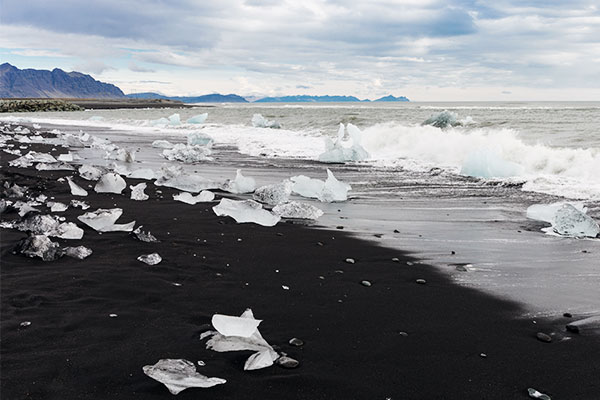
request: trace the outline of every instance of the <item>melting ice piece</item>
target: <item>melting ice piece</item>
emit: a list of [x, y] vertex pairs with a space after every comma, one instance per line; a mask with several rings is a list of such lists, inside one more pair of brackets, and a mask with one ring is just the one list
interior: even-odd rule
[[61, 257], [63, 254], [58, 243], [52, 242], [47, 235], [33, 235], [21, 240], [14, 249], [15, 254], [22, 254], [28, 257], [38, 257], [45, 261], [53, 261]]
[[148, 265], [154, 265], [158, 264], [162, 261], [162, 257], [157, 253], [150, 253], [152, 254], [142, 255], [137, 258], [137, 260], [144, 263]]
[[211, 146], [213, 142], [212, 138], [206, 134], [202, 132], [192, 132], [188, 134], [187, 139], [187, 144], [190, 145]]
[[468, 176], [487, 178], [506, 178], [521, 175], [523, 168], [518, 164], [504, 159], [494, 151], [489, 149], [479, 149], [469, 154], [464, 161], [461, 169], [460, 174]]
[[237, 194], [252, 193], [256, 188], [256, 183], [254, 179], [250, 177], [246, 177], [241, 174], [241, 169], [236, 169], [236, 177], [232, 180], [226, 180], [223, 186], [223, 190], [232, 193]]
[[547, 395], [540, 392], [535, 389], [531, 388], [528, 388], [528, 393], [529, 397], [537, 399], [546, 400], [551, 400], [550, 396]]
[[151, 169], [146, 168], [144, 169], [137, 169], [128, 174], [128, 177], [136, 179], [144, 179], [149, 180], [157, 178], [155, 172]]
[[63, 203], [57, 202], [47, 202], [47, 207], [49, 207], [51, 212], [63, 212], [67, 210], [68, 209], [68, 205]]
[[179, 125], [181, 124], [180, 115], [177, 113], [175, 113], [168, 117], [169, 124], [172, 125]]
[[84, 210], [88, 209], [90, 206], [86, 202], [77, 200], [71, 200], [70, 204], [74, 207], [78, 207]]
[[32, 204], [38, 204], [34, 202], [28, 202], [18, 201], [11, 205], [13, 207], [19, 210], [18, 212], [19, 216], [23, 217], [24, 216], [30, 212], [41, 212], [38, 209], [33, 207]]
[[173, 199], [188, 204], [192, 205], [196, 204], [200, 202], [209, 202], [213, 201], [215, 196], [212, 192], [205, 190], [201, 191], [197, 196], [193, 196], [193, 195], [187, 192], [182, 192], [176, 195], [173, 195]]
[[129, 197], [133, 200], [139, 201], [143, 201], [149, 199], [148, 195], [144, 193], [145, 188], [146, 190], [147, 184], [145, 183], [141, 183], [139, 184], [134, 186], [130, 186], [131, 192], [131, 196]]
[[100, 232], [125, 231], [129, 232], [132, 231], [135, 224], [135, 221], [125, 224], [115, 224], [124, 211], [118, 207], [113, 209], [99, 209], [93, 212], [89, 212], [77, 217], [83, 223]]
[[60, 223], [53, 216], [49, 215], [34, 215], [27, 218], [21, 222], [15, 224], [14, 227], [21, 231], [28, 231], [36, 235], [42, 235], [53, 236], [53, 234], [57, 229]]
[[268, 349], [266, 349], [255, 353], [249, 357], [246, 361], [244, 366], [244, 370], [256, 370], [265, 368], [271, 366], [274, 362], [272, 354]]
[[61, 223], [51, 235], [57, 237], [64, 239], [73, 239], [77, 240], [82, 238], [85, 232], [75, 224], [71, 222], [66, 223]]
[[592, 316], [582, 319], [569, 323], [566, 327], [569, 332], [579, 333], [584, 330], [596, 331], [600, 331], [600, 315], [595, 315], [597, 316]]
[[421, 124], [424, 125], [429, 125], [440, 128], [445, 128], [449, 126], [453, 127], [454, 126], [458, 126], [463, 124], [458, 120], [458, 116], [456, 113], [445, 110], [440, 113], [432, 115]]
[[198, 373], [193, 363], [187, 360], [181, 359], [162, 359], [153, 365], [147, 365], [143, 367], [143, 372], [148, 376], [165, 385], [171, 393], [175, 395], [188, 388], [195, 387], [206, 388], [226, 383], [225, 379], [214, 377], [208, 377]]
[[596, 238], [600, 233], [600, 227], [593, 219], [586, 214], [578, 210], [574, 207], [567, 203], [556, 211], [552, 225], [555, 232], [563, 236], [576, 237], [589, 237]]
[[65, 247], [63, 250], [65, 255], [66, 255], [73, 258], [79, 259], [81, 260], [86, 258], [92, 254], [92, 250], [84, 246], [79, 246], [75, 247]]
[[128, 149], [124, 148], [117, 148], [116, 150], [107, 152], [105, 159], [114, 160], [130, 163], [133, 163], [135, 160], [135, 150]]
[[349, 123], [346, 129], [352, 141], [351, 146], [345, 147], [342, 142], [344, 135], [344, 125], [340, 124], [337, 138], [335, 142], [328, 138], [325, 139], [325, 143], [326, 151], [318, 156], [318, 161], [329, 163], [342, 163], [348, 161], [361, 161], [369, 158], [369, 153], [360, 145], [362, 133], [357, 127]]
[[77, 196], [87, 196], [88, 192], [74, 182], [73, 182], [71, 177], [67, 177], [67, 181], [69, 185], [71, 192], [72, 195]]
[[97, 183], [93, 189], [98, 193], [111, 193], [120, 194], [127, 186], [125, 181], [120, 175], [110, 172], [103, 175]]
[[239, 223], [244, 223], [249, 222], [258, 224], [264, 226], [274, 226], [279, 222], [280, 217], [268, 211], [263, 209], [261, 204], [252, 200], [239, 201], [222, 198], [219, 204], [213, 207], [213, 210], [217, 216], [229, 216], [235, 219]]
[[194, 163], [202, 161], [212, 160], [209, 156], [211, 152], [210, 148], [197, 145], [176, 144], [172, 149], [167, 149], [163, 150], [162, 155], [165, 158], [171, 161], [178, 161], [186, 163]]
[[163, 167], [161, 170], [161, 176], [153, 183], [157, 186], [163, 186], [170, 187], [189, 192], [196, 193], [208, 189], [216, 189], [220, 188], [221, 184], [217, 182], [207, 180], [207, 179], [195, 174], [190, 174], [184, 173], [182, 167]]
[[273, 121], [265, 119], [261, 114], [254, 114], [251, 121], [253, 126], [255, 127], [262, 128], [266, 128], [279, 129], [282, 127], [281, 126], [277, 121]]
[[109, 171], [105, 168], [84, 164], [79, 168], [78, 172], [81, 177], [87, 180], [97, 181], [103, 175]]
[[157, 148], [171, 149], [174, 145], [168, 141], [166, 140], [156, 140], [152, 142], [152, 147]]
[[189, 124], [201, 124], [205, 122], [208, 116], [208, 113], [204, 113], [202, 114], [196, 115], [190, 118], [186, 121]]
[[25, 168], [29, 167], [34, 163], [40, 163], [38, 162], [47, 163], [53, 163], [58, 162], [52, 155], [33, 151], [29, 151], [27, 154], [9, 162], [9, 166], [16, 167]]
[[323, 211], [320, 209], [310, 204], [294, 201], [287, 203], [278, 205], [273, 208], [273, 213], [283, 218], [306, 219], [310, 219], [315, 220], [323, 215]]
[[263, 186], [255, 190], [253, 197], [256, 200], [269, 205], [275, 205], [284, 203], [288, 201], [292, 191], [293, 183], [289, 180], [285, 180], [277, 184]]
[[57, 161], [59, 162], [49, 163], [38, 163], [35, 168], [40, 171], [45, 170], [65, 170], [72, 171], [76, 169], [71, 165], [61, 161]]
[[146, 242], [158, 242], [157, 238], [149, 232], [145, 232], [141, 230], [142, 226], [140, 226], [134, 230], [133, 233], [136, 238], [141, 241]]
[[211, 321], [215, 329], [221, 334], [225, 336], [229, 336], [250, 337], [257, 329], [262, 320], [258, 320], [253, 318], [240, 317], [217, 314], [214, 314]]
[[317, 197], [320, 201], [325, 202], [330, 202], [347, 201], [347, 193], [352, 187], [348, 184], [337, 180], [331, 171], [327, 168], [327, 174], [328, 176], [326, 181], [321, 192]]

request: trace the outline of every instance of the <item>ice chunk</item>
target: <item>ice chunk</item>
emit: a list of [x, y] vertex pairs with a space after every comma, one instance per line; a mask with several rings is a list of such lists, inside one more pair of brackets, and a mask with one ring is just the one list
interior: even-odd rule
[[303, 175], [299, 175], [290, 178], [294, 184], [292, 188], [293, 193], [299, 194], [301, 196], [309, 198], [318, 198], [320, 193], [322, 192], [325, 184], [325, 182], [321, 180], [312, 178]]
[[[527, 209], [526, 214], [527, 218], [547, 222], [551, 224], [554, 222], [554, 218], [556, 213], [561, 207], [568, 203], [560, 202], [549, 204], [536, 204], [532, 205]], [[570, 204], [579, 211], [584, 213], [588, 212], [583, 202], [571, 202]]]
[[292, 191], [293, 183], [289, 180], [285, 180], [277, 184], [263, 186], [255, 190], [253, 197], [256, 200], [269, 205], [276, 205], [284, 203], [288, 201]]
[[205, 122], [208, 116], [208, 113], [204, 113], [202, 114], [196, 115], [188, 119], [187, 122], [189, 124], [201, 124]]
[[221, 334], [225, 336], [229, 336], [250, 337], [255, 332], [262, 320], [258, 320], [253, 318], [240, 317], [217, 314], [214, 314], [211, 321], [215, 329]]
[[99, 209], [93, 212], [89, 212], [77, 217], [81, 222], [100, 232], [123, 231], [132, 231], [135, 224], [135, 220], [127, 224], [115, 224], [124, 211], [118, 207], [113, 209]]
[[90, 206], [86, 202], [78, 200], [71, 200], [70, 204], [74, 207], [78, 207], [84, 210], [88, 209]]
[[65, 255], [66, 255], [73, 258], [79, 259], [81, 260], [86, 258], [92, 254], [92, 250], [84, 246], [79, 246], [75, 247], [65, 247], [63, 250]]
[[50, 236], [58, 237], [64, 239], [73, 239], [77, 240], [82, 238], [85, 232], [75, 224], [71, 222], [67, 222], [65, 223], [61, 223], [56, 229]]
[[554, 203], [545, 205], [540, 204], [530, 206], [527, 210], [527, 218], [534, 219], [550, 223], [552, 227], [543, 229], [543, 231], [569, 237], [597, 237], [600, 232], [599, 224], [586, 214], [587, 210], [583, 203]]
[[60, 223], [56, 218], [50, 215], [34, 215], [27, 218], [21, 222], [15, 224], [14, 227], [21, 231], [28, 231], [36, 235], [42, 235], [52, 236], [57, 229]]
[[265, 368], [273, 365], [274, 361], [271, 351], [265, 349], [261, 351], [255, 353], [249, 357], [246, 361], [244, 366], [244, 370], [256, 370]]
[[185, 173], [181, 167], [170, 167], [166, 168], [164, 166], [161, 170], [161, 176], [153, 183], [157, 186], [163, 186], [170, 187], [189, 192], [195, 193], [209, 189], [217, 189], [221, 187], [220, 183], [208, 180], [198, 175]]
[[223, 190], [232, 193], [237, 194], [252, 193], [256, 188], [256, 183], [254, 179], [250, 177], [246, 177], [241, 174], [241, 169], [236, 169], [236, 176], [234, 180], [226, 180], [223, 186]]
[[74, 157], [72, 153], [69, 152], [65, 154], [60, 154], [58, 157], [58, 161], [68, 162], [72, 162], [74, 161]]
[[600, 315], [595, 315], [582, 319], [572, 322], [566, 325], [566, 329], [570, 332], [576, 333], [580, 333], [585, 330], [594, 331], [600, 331]]
[[192, 132], [188, 134], [187, 139], [187, 144], [190, 145], [211, 146], [213, 142], [213, 139], [209, 136], [204, 133], [200, 132]]
[[176, 195], [173, 195], [173, 199], [188, 204], [192, 205], [196, 204], [200, 202], [209, 202], [213, 201], [215, 196], [212, 192], [205, 190], [201, 191], [197, 196], [193, 196], [193, 195], [187, 192], [182, 192]]
[[148, 265], [154, 265], [158, 264], [162, 261], [162, 257], [157, 253], [150, 253], [152, 254], [142, 255], [137, 258], [137, 260], [144, 263]]
[[108, 151], [105, 158], [111, 160], [115, 160], [129, 163], [133, 163], [135, 160], [135, 150], [128, 149], [124, 148], [118, 148], [112, 151]]
[[157, 148], [171, 149], [174, 145], [168, 141], [166, 140], [156, 140], [152, 142], [152, 147]]
[[347, 200], [347, 193], [352, 187], [348, 184], [338, 180], [328, 168], [327, 171], [328, 179], [324, 182], [320, 180], [311, 178], [301, 175], [290, 178], [294, 183], [292, 191], [304, 197], [312, 198], [316, 198], [323, 202], [330, 202], [343, 201]]
[[528, 393], [529, 397], [537, 399], [546, 400], [551, 400], [550, 396], [547, 395], [540, 392], [535, 389], [531, 388], [528, 388]]
[[50, 208], [51, 212], [63, 212], [67, 210], [68, 209], [68, 205], [63, 203], [57, 202], [49, 202], [45, 205]]
[[147, 184], [145, 183], [141, 183], [139, 184], [134, 186], [130, 186], [131, 192], [131, 197], [129, 197], [133, 200], [139, 201], [143, 201], [149, 199], [148, 195], [144, 193], [145, 188], [146, 190]]
[[53, 261], [61, 257], [63, 254], [58, 243], [51, 241], [47, 235], [32, 235], [21, 240], [14, 249], [14, 254], [22, 254], [28, 257], [38, 257], [45, 261]]
[[34, 163], [53, 163], [58, 162], [52, 155], [33, 151], [29, 151], [27, 154], [9, 162], [9, 166], [16, 167], [26, 168], [30, 166]]
[[104, 117], [100, 116], [92, 116], [87, 120], [92, 121], [103, 121], [104, 119]]
[[263, 209], [261, 204], [252, 200], [239, 201], [222, 198], [219, 204], [213, 207], [215, 214], [219, 216], [229, 216], [235, 219], [239, 223], [245, 223], [249, 222], [258, 224], [264, 226], [274, 226], [279, 222], [280, 217], [268, 211]]
[[262, 115], [257, 113], [258, 114], [254, 114], [251, 121], [253, 126], [256, 127], [261, 128], [265, 128], [280, 129], [281, 125], [277, 121], [273, 121], [265, 119]]
[[18, 212], [19, 216], [23, 217], [24, 216], [31, 212], [41, 212], [37, 208], [33, 207], [33, 205], [38, 203], [32, 202], [28, 202], [18, 201], [13, 204], [12, 203], [12, 207], [19, 210]]
[[82, 188], [74, 182], [73, 182], [71, 177], [67, 177], [67, 181], [69, 185], [71, 192], [72, 195], [77, 196], [87, 196], [88, 192], [84, 189]]
[[128, 174], [128, 177], [136, 179], [144, 179], [149, 180], [157, 178], [155, 173], [152, 169], [146, 168], [144, 169], [137, 169]]
[[489, 149], [480, 149], [469, 154], [464, 161], [461, 168], [460, 174], [469, 176], [485, 178], [506, 178], [521, 175], [523, 168], [518, 164], [504, 159], [494, 151]]
[[158, 242], [157, 238], [149, 232], [145, 232], [141, 230], [142, 226], [140, 226], [137, 228], [132, 232], [137, 239], [144, 242]]
[[173, 161], [178, 161], [186, 163], [194, 163], [203, 161], [212, 160], [209, 156], [211, 152], [210, 148], [197, 145], [176, 144], [172, 149], [166, 149], [162, 151], [162, 156], [168, 160]]
[[80, 176], [86, 180], [97, 181], [103, 175], [109, 171], [106, 168], [89, 165], [86, 164], [81, 166], [78, 171]]
[[175, 113], [168, 117], [169, 124], [172, 125], [177, 126], [175, 125], [180, 125], [181, 123], [180, 115], [177, 113]]
[[456, 113], [448, 111], [449, 110], [445, 110], [437, 114], [432, 115], [421, 124], [424, 125], [429, 125], [440, 128], [452, 127], [462, 125], [462, 123], [458, 120], [458, 116]]
[[120, 194], [127, 186], [125, 181], [120, 175], [110, 172], [103, 175], [97, 183], [93, 189], [98, 193], [111, 193]]
[[71, 171], [75, 170], [75, 168], [69, 164], [62, 162], [58, 161], [60, 162], [50, 163], [38, 163], [35, 168], [40, 171], [45, 170], [66, 170]]
[[206, 388], [226, 383], [225, 379], [213, 377], [210, 378], [198, 373], [193, 363], [187, 360], [181, 359], [162, 359], [153, 365], [147, 365], [143, 367], [143, 372], [151, 378], [165, 385], [171, 393], [175, 395], [188, 388], [195, 387]]
[[308, 219], [316, 220], [323, 215], [323, 211], [316, 207], [311, 204], [293, 201], [288, 203], [278, 205], [273, 208], [273, 213], [283, 218]]
[[326, 151], [318, 156], [318, 160], [327, 163], [342, 163], [348, 161], [361, 161], [369, 158], [369, 154], [361, 145], [361, 131], [355, 126], [349, 123], [346, 129], [353, 143], [349, 147], [345, 147], [342, 142], [345, 129], [343, 124], [340, 124], [336, 141], [334, 142], [328, 138], [325, 139]]

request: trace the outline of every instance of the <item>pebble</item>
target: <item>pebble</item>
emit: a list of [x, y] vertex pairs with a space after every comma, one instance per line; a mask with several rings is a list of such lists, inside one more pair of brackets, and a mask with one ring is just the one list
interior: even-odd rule
[[23, 321], [25, 322], [21, 322], [20, 325], [22, 327], [27, 327], [31, 325], [31, 322], [29, 321]]
[[418, 279], [417, 278], [416, 283], [421, 284], [426, 284], [426, 280], [424, 279]]
[[362, 282], [361, 280], [361, 284], [366, 287], [368, 287], [372, 286], [371, 282], [367, 280], [363, 280]]
[[462, 272], [468, 272], [468, 268], [467, 270], [466, 266], [462, 265], [458, 265], [457, 267], [456, 265], [456, 270]]
[[579, 333], [579, 327], [576, 325], [569, 324], [567, 325], [566, 326], [566, 330], [573, 333]]
[[338, 226], [335, 228], [340, 230], [344, 229], [344, 226]]
[[457, 253], [455, 251], [451, 251], [451, 254], [454, 255]]
[[408, 335], [408, 333], [403, 331], [400, 331], [399, 334], [400, 336], [407, 337]]
[[321, 242], [317, 242], [318, 247], [319, 246], [323, 246], [323, 243]]
[[378, 238], [382, 238], [383, 234], [374, 234], [373, 236]]
[[562, 315], [567, 318], [572, 318], [572, 314], [568, 312], [567, 312]]
[[480, 357], [485, 358], [487, 358], [487, 354], [485, 353], [480, 353]]
[[552, 338], [548, 335], [542, 332], [538, 332], [536, 335], [537, 339], [543, 342], [550, 343], [552, 340]]
[[355, 260], [352, 258], [347, 258], [346, 257], [345, 262], [351, 264], [355, 264]]
[[289, 340], [289, 344], [293, 346], [299, 347], [304, 345], [304, 342], [300, 339], [295, 337]]
[[298, 367], [300, 363], [296, 360], [290, 357], [286, 356], [281, 356], [283, 357], [278, 358], [276, 362], [277, 364], [278, 365], [284, 368], [292, 369]]
[[400, 261], [399, 258], [395, 257], [391, 259], [393, 262], [399, 262]]
[[393, 232], [396, 233], [400, 233], [400, 231], [396, 229], [395, 228]]

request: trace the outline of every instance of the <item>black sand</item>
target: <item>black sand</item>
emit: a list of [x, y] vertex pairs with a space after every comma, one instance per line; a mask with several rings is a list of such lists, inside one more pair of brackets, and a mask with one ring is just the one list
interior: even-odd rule
[[[122, 232], [99, 234], [86, 226], [82, 241], [55, 240], [65, 245], [92, 247], [94, 254], [82, 261], [65, 257], [52, 263], [12, 254], [13, 247], [27, 234], [1, 228], [1, 399], [163, 399], [172, 397], [164, 386], [144, 375], [141, 368], [167, 357], [207, 362], [198, 372], [227, 379], [227, 384], [208, 389], [191, 388], [177, 395], [181, 399], [524, 399], [530, 386], [557, 399], [600, 399], [600, 337], [565, 332], [566, 318], [556, 321], [518, 319], [521, 310], [515, 304], [452, 284], [446, 276], [404, 254], [357, 240], [340, 231], [327, 231], [283, 222], [271, 229], [215, 216], [211, 209], [215, 202], [192, 206], [172, 200], [173, 190], [148, 184], [149, 201], [130, 201], [128, 188], [123, 196], [94, 193], [78, 176], [75, 181], [89, 190], [90, 209], [119, 207], [125, 209], [120, 224], [134, 220], [159, 238], [161, 243], [143, 243]], [[245, 372], [242, 365], [251, 352], [217, 353], [206, 349], [198, 336], [209, 328], [213, 313], [240, 314], [249, 306], [253, 310], [265, 339], [301, 362], [299, 369], [288, 370], [275, 366], [259, 371]], [[73, 198], [67, 184], [55, 181], [66, 172], [44, 172], [6, 167], [12, 156], [2, 152], [1, 180], [34, 187], [57, 201], [68, 202]], [[164, 258], [161, 264], [150, 267], [136, 260], [139, 255], [157, 251]], [[83, 210], [71, 208], [61, 215], [74, 223]], [[536, 339], [537, 331], [553, 335], [553, 341], [547, 344]], [[287, 341], [294, 336], [302, 339], [306, 345], [292, 348]], [[3, 220], [17, 217], [15, 213], [2, 215]], [[372, 281], [372, 287], [361, 286], [362, 280]], [[355, 265], [344, 262], [348, 256], [356, 260]], [[19, 327], [22, 321], [32, 321], [29, 327]], [[32, 146], [48, 152], [49, 146]], [[417, 284], [415, 279], [425, 279], [427, 284]]]

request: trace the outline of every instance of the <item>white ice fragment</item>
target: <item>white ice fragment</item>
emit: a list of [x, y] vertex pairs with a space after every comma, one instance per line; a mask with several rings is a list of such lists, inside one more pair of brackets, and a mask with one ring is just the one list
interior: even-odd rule
[[63, 212], [67, 210], [68, 209], [68, 205], [63, 203], [57, 202], [49, 202], [46, 204], [48, 208], [49, 207], [51, 212]]
[[252, 200], [239, 201], [222, 198], [219, 204], [213, 207], [215, 214], [219, 216], [229, 216], [235, 219], [239, 223], [244, 223], [249, 222], [258, 224], [264, 226], [274, 226], [279, 222], [280, 217], [268, 211], [263, 209], [261, 204]]
[[104, 119], [104, 117], [100, 116], [92, 116], [87, 120], [92, 121], [103, 121]]
[[83, 210], [85, 210], [89, 208], [90, 206], [86, 202], [78, 200], [71, 200], [70, 205], [71, 203], [71, 206], [80, 208]]
[[142, 255], [137, 258], [137, 260], [144, 263], [148, 265], [154, 265], [158, 264], [162, 261], [162, 257], [157, 253], [150, 253], [152, 254]]
[[523, 168], [518, 164], [504, 159], [495, 151], [491, 149], [484, 149], [482, 148], [468, 154], [463, 163], [461, 169], [460, 174], [468, 176], [484, 178], [506, 178], [521, 175]]
[[210, 148], [197, 145], [187, 145], [182, 143], [174, 145], [172, 149], [166, 149], [162, 151], [162, 156], [168, 160], [173, 161], [179, 161], [185, 163], [194, 163], [202, 161], [212, 160], [209, 156], [211, 152]]
[[254, 114], [251, 121], [253, 126], [256, 127], [261, 128], [265, 128], [280, 129], [281, 125], [277, 121], [273, 121], [265, 119], [261, 114]]
[[248, 338], [254, 334], [262, 320], [258, 320], [253, 318], [240, 317], [218, 314], [214, 314], [211, 321], [213, 326], [221, 335], [228, 336], [235, 336]]
[[237, 194], [252, 193], [256, 188], [256, 183], [254, 179], [250, 177], [246, 177], [241, 174], [241, 169], [236, 169], [236, 177], [232, 180], [226, 180], [223, 186], [223, 190], [232, 193]]
[[61, 161], [57, 161], [59, 162], [49, 163], [38, 163], [35, 168], [40, 171], [45, 170], [65, 170], [72, 171], [76, 168], [71, 165]]
[[528, 393], [529, 397], [542, 400], [551, 400], [550, 396], [547, 395], [540, 392], [535, 389], [531, 388], [528, 388]]
[[31, 151], [27, 153], [27, 154], [9, 162], [10, 167], [16, 167], [25, 168], [29, 167], [34, 163], [54, 163], [58, 161], [50, 154], [35, 152], [36, 151]]
[[543, 231], [569, 237], [596, 237], [600, 232], [600, 227], [593, 219], [586, 214], [587, 210], [583, 203], [578, 202], [576, 203], [565, 203], [539, 204], [530, 206], [527, 210], [527, 216], [528, 218], [547, 222], [551, 224], [551, 228], [544, 228]]
[[128, 149], [124, 148], [118, 148], [112, 151], [107, 151], [105, 159], [114, 160], [120, 161], [128, 163], [133, 163], [135, 160], [135, 150]]
[[361, 145], [361, 131], [355, 126], [349, 123], [346, 129], [351, 139], [352, 143], [349, 147], [344, 146], [342, 141], [344, 136], [345, 129], [343, 124], [340, 124], [336, 141], [334, 142], [328, 138], [325, 139], [325, 152], [318, 156], [319, 161], [327, 163], [341, 163], [349, 161], [361, 161], [369, 158], [369, 154]]
[[133, 233], [138, 240], [145, 242], [158, 242], [157, 238], [149, 232], [145, 232], [141, 230], [142, 226], [140, 226], [134, 230]]
[[33, 124], [32, 126], [33, 128], [38, 130], [41, 129], [41, 125], [37, 124]]
[[252, 196], [256, 200], [269, 205], [276, 205], [284, 203], [288, 201], [292, 191], [293, 183], [289, 180], [283, 180], [285, 181], [276, 184], [268, 185], [257, 188]]
[[67, 177], [67, 181], [69, 185], [71, 192], [72, 195], [77, 196], [87, 196], [88, 192], [74, 182], [72, 180], [70, 177]]
[[41, 211], [36, 208], [32, 205], [37, 203], [29, 202], [17, 201], [11, 206], [19, 210], [18, 212], [19, 216], [23, 217], [24, 216], [30, 212], [39, 212]]
[[201, 124], [205, 122], [208, 116], [208, 113], [204, 113], [202, 114], [196, 115], [190, 118], [186, 121], [189, 124]]
[[111, 193], [120, 194], [127, 186], [125, 181], [120, 175], [110, 172], [103, 175], [97, 183], [93, 189], [98, 193]]
[[56, 229], [50, 236], [58, 237], [64, 239], [73, 239], [77, 240], [82, 238], [85, 232], [75, 224], [71, 222], [60, 223]]
[[130, 178], [151, 180], [156, 178], [156, 174], [155, 173], [152, 169], [146, 168], [144, 169], [137, 169], [128, 174], [129, 179]]
[[63, 250], [65, 254], [66, 255], [73, 258], [79, 259], [81, 260], [86, 258], [92, 254], [92, 250], [84, 246], [79, 246], [75, 247], [65, 247]]
[[193, 387], [207, 388], [217, 385], [226, 383], [225, 379], [214, 377], [208, 377], [198, 373], [193, 363], [187, 360], [181, 359], [162, 359], [153, 365], [147, 365], [143, 367], [143, 372], [151, 378], [165, 385], [171, 393], [175, 395], [188, 388]]
[[146, 190], [147, 184], [145, 183], [138, 183], [140, 184], [134, 186], [130, 186], [131, 192], [131, 197], [129, 197], [133, 200], [139, 201], [143, 201], [149, 199], [148, 195], [144, 193], [145, 188]]
[[320, 201], [325, 202], [333, 202], [346, 201], [348, 191], [351, 190], [351, 186], [348, 184], [337, 180], [331, 171], [327, 168], [327, 174], [328, 176], [326, 181], [321, 192], [317, 197]]
[[124, 211], [118, 207], [113, 209], [99, 209], [93, 212], [89, 212], [77, 217], [83, 223], [100, 232], [125, 231], [132, 231], [135, 224], [135, 220], [127, 224], [115, 224]]
[[221, 187], [220, 183], [208, 180], [197, 174], [186, 174], [181, 167], [163, 167], [161, 170], [161, 176], [153, 183], [157, 186], [163, 186], [170, 187], [189, 192], [196, 193], [208, 189], [217, 189]]
[[80, 167], [78, 171], [81, 177], [87, 180], [96, 181], [104, 174], [109, 171], [102, 167], [98, 167], [90, 165], [85, 164]]
[[168, 141], [166, 140], [156, 140], [152, 142], [152, 147], [157, 148], [169, 149], [173, 148], [174, 145]]
[[274, 361], [272, 357], [272, 353], [266, 349], [255, 353], [249, 357], [246, 361], [244, 366], [244, 370], [255, 370], [262, 369], [267, 367], [272, 366]]
[[207, 190], [203, 190], [201, 193], [195, 196], [187, 192], [182, 192], [173, 196], [174, 200], [186, 203], [192, 205], [196, 204], [200, 202], [210, 202], [214, 200], [215, 194]]
[[323, 211], [316, 207], [310, 204], [294, 201], [287, 203], [278, 205], [273, 208], [273, 213], [283, 218], [306, 219], [310, 219], [315, 220], [323, 215]]
[[15, 253], [22, 254], [28, 257], [38, 257], [45, 261], [53, 261], [61, 257], [63, 254], [58, 243], [51, 241], [47, 235], [32, 235], [25, 238], [20, 241], [15, 248]]
[[65, 154], [60, 154], [58, 157], [58, 161], [69, 162], [73, 162], [74, 160], [73, 154], [69, 152]]
[[211, 137], [206, 134], [202, 132], [195, 131], [188, 134], [187, 139], [187, 144], [189, 145], [193, 145], [208, 146], [208, 147], [212, 146], [213, 140]]
[[41, 215], [37, 214], [29, 217], [22, 221], [15, 224], [14, 225], [15, 228], [21, 231], [27, 231], [32, 233], [36, 235], [40, 235], [53, 236], [53, 233], [55, 233], [59, 225], [59, 223], [56, 218], [50, 215]]

